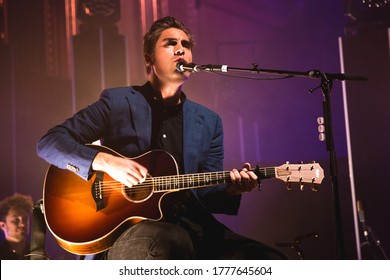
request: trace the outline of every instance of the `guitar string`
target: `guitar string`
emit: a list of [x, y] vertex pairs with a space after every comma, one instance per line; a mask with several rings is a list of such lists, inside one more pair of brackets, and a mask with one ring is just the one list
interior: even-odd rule
[[[187, 174], [177, 175], [173, 175], [176, 177], [163, 176], [165, 177], [151, 177], [146, 179], [146, 184], [145, 182], [139, 185], [135, 185], [127, 189], [126, 192], [134, 193], [139, 192], [150, 192], [153, 186], [161, 186], [157, 190], [164, 191], [174, 190], [181, 189], [186, 189], [192, 186], [209, 186], [224, 183], [217, 180], [222, 180], [225, 182], [231, 180], [229, 175], [230, 171], [220, 171], [222, 172], [208, 173]], [[100, 186], [102, 192], [105, 192], [120, 189], [126, 185], [114, 180], [112, 181], [107, 181], [103, 182]], [[272, 170], [268, 173], [274, 176], [275, 172], [275, 168], [266, 168]], [[266, 174], [265, 169], [261, 169], [261, 174]], [[197, 177], [198, 184], [195, 184], [195, 177]], [[202, 180], [198, 179], [203, 176]], [[184, 186], [185, 183], [188, 187]], [[218, 181], [215, 183], [212, 181]]]
[[[224, 182], [217, 182], [222, 178], [215, 178], [208, 180], [199, 180], [197, 184], [195, 181], [189, 181], [188, 178], [176, 179], [172, 179], [166, 178], [168, 179], [148, 179], [143, 183], [128, 188], [128, 191], [134, 190], [135, 191], [149, 191], [150, 188], [157, 186], [159, 190], [170, 190], [183, 189], [188, 188], [185, 186], [207, 186], [216, 184], [220, 184]], [[116, 190], [125, 186], [125, 185], [119, 182], [115, 181], [105, 181], [100, 186], [103, 191], [107, 191]], [[224, 181], [228, 181], [231, 179], [225, 176]]]
[[[218, 172], [174, 175], [170, 176], [154, 177], [150, 176], [141, 184], [126, 188], [125, 191], [127, 195], [141, 195], [150, 194], [154, 192], [172, 191], [191, 188], [191, 186], [202, 187], [210, 186], [225, 183], [231, 180], [229, 175], [230, 171], [220, 171]], [[117, 191], [116, 194], [123, 195], [121, 190], [125, 185], [115, 180], [101, 181], [98, 191], [103, 194], [108, 192]], [[272, 167], [268, 167], [266, 168], [260, 168], [259, 171], [261, 178], [274, 178], [278, 168]], [[313, 166], [307, 169], [301, 166], [297, 168], [290, 166], [289, 171], [295, 171], [304, 172], [309, 170], [313, 173]], [[223, 179], [225, 182], [218, 181]], [[294, 183], [299, 181], [290, 181]], [[198, 179], [202, 178], [202, 180]], [[152, 188], [156, 187], [156, 189]]]
[[[221, 172], [192, 174], [174, 175], [174, 177], [165, 176], [163, 177], [150, 177], [146, 179], [146, 183], [143, 183], [139, 185], [135, 185], [127, 189], [127, 192], [135, 193], [136, 192], [149, 192], [151, 188], [155, 186], [159, 187], [156, 191], [167, 191], [171, 190], [186, 189], [195, 186], [203, 187], [219, 184], [225, 183], [230, 181], [229, 172], [227, 171], [223, 171]], [[114, 181], [107, 181], [103, 182], [100, 186], [102, 191], [107, 191], [116, 190], [125, 186], [125, 185], [117, 181], [113, 180]], [[269, 171], [267, 177], [264, 169], [262, 172], [264, 178], [268, 177], [269, 175], [273, 175], [270, 177], [275, 177], [275, 168], [272, 168], [270, 172]], [[306, 171], [301, 169], [296, 169], [301, 172]], [[218, 180], [222, 180], [223, 178], [223, 182], [218, 182]], [[300, 182], [298, 181], [290, 180], [293, 182]], [[203, 176], [207, 174], [207, 178]], [[200, 179], [203, 175], [202, 181]], [[301, 179], [303, 177], [296, 177]], [[315, 183], [312, 180], [311, 183]]]
[[[202, 181], [201, 179], [199, 178], [203, 176], [203, 181], [219, 180], [225, 178], [225, 180], [230, 180], [230, 179], [229, 175], [230, 171], [219, 171], [221, 172], [209, 173], [186, 174], [158, 177], [150, 177], [145, 180], [147, 180], [152, 182], [150, 186], [154, 185], [152, 181], [157, 181], [160, 180], [166, 183], [172, 184], [172, 182], [178, 183], [188, 183], [192, 181], [192, 179], [197, 179], [197, 181]], [[109, 185], [112, 184], [116, 186], [119, 185], [124, 185], [115, 180], [114, 180], [112, 181], [105, 181], [105, 185]], [[271, 174], [273, 178], [275, 176], [275, 172], [274, 168], [269, 168], [272, 169], [271, 171], [266, 173], [265, 171], [259, 173], [264, 174]], [[142, 185], [145, 186], [144, 182]], [[221, 179], [221, 175], [223, 175], [222, 177]]]
[[[176, 175], [160, 177], [152, 177], [146, 178], [145, 182], [139, 185], [136, 185], [130, 188], [133, 188], [137, 186], [142, 187], [151, 187], [157, 185], [181, 185], [186, 184], [190, 185], [196, 182], [202, 182], [198, 185], [204, 185], [203, 181], [204, 182], [210, 182], [218, 180], [222, 180], [226, 181], [230, 179], [228, 176], [229, 172], [225, 171], [221, 171], [223, 172], [208, 173], [188, 174]], [[119, 186], [121, 187], [125, 185], [115, 180], [109, 181], [109, 180], [103, 182], [102, 186], [106, 188], [111, 187], [115, 188]]]

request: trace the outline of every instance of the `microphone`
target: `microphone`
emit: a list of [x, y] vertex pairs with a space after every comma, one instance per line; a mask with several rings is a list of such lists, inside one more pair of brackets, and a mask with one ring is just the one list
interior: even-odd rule
[[193, 63], [188, 63], [184, 60], [179, 60], [176, 66], [176, 69], [177, 71], [182, 73], [187, 72], [199, 72], [201, 70], [199, 66]]
[[193, 63], [189, 63], [184, 60], [179, 60], [176, 66], [176, 70], [181, 73], [186, 72], [198, 72], [202, 71], [211, 72], [227, 72], [228, 70], [228, 66], [226, 65], [210, 65], [212, 64], [205, 65], [198, 65]]

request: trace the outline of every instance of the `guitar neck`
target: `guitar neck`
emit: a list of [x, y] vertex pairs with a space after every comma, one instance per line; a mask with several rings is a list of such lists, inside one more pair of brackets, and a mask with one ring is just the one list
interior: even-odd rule
[[[180, 190], [212, 186], [229, 183], [231, 182], [230, 171], [220, 171], [218, 172], [211, 172], [203, 173], [187, 174], [168, 176], [157, 177], [153, 177], [154, 192], [163, 192], [167, 191]], [[266, 168], [258, 168], [251, 170], [261, 179], [275, 178], [275, 167], [268, 167]]]

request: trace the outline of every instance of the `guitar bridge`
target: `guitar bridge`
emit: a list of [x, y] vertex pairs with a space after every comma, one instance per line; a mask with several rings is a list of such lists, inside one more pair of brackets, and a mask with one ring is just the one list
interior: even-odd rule
[[103, 180], [104, 172], [101, 172], [97, 171], [96, 174], [95, 179], [92, 185], [91, 192], [94, 202], [95, 200], [96, 207], [96, 211], [100, 211], [101, 210], [105, 207], [103, 199], [102, 188], [102, 184]]

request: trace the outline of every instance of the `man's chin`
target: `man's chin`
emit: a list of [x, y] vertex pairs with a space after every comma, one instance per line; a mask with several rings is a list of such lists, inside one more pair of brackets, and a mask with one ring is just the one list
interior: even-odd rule
[[27, 235], [27, 233], [25, 232], [21, 232], [23, 233], [19, 233], [16, 237], [15, 235], [15, 239], [17, 239], [20, 243], [20, 241], [24, 241], [26, 239]]
[[187, 81], [189, 78], [191, 74], [191, 72], [186, 72], [180, 73], [182, 72], [176, 72], [178, 73], [181, 80], [183, 81]]

